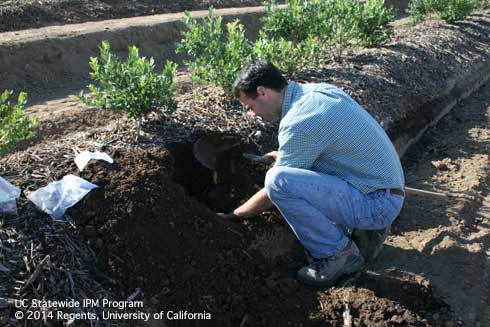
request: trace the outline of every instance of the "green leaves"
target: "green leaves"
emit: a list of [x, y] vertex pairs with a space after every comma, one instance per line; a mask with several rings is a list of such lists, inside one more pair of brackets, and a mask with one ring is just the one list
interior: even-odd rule
[[475, 0], [410, 0], [408, 11], [410, 15], [413, 24], [420, 23], [432, 14], [435, 14], [441, 18], [449, 22], [453, 22], [464, 19], [475, 9], [480, 5], [481, 7], [481, 2], [479, 3]]
[[[305, 35], [302, 37], [291, 40], [283, 36], [291, 32], [286, 29], [284, 33], [277, 36], [262, 30], [258, 39], [253, 43], [244, 36], [244, 26], [237, 21], [227, 23], [224, 30], [221, 17], [213, 17], [213, 9], [209, 8], [208, 16], [199, 21], [193, 18], [187, 12], [183, 20], [189, 30], [183, 33], [183, 38], [177, 49], [177, 52], [186, 53], [192, 57], [192, 61], [186, 61], [185, 64], [192, 72], [193, 79], [201, 83], [217, 85], [223, 88], [227, 94], [231, 96], [233, 83], [239, 71], [245, 62], [264, 58], [272, 62], [285, 73], [289, 73], [300, 68], [316, 66], [324, 56], [327, 47], [319, 37]], [[301, 10], [295, 9], [295, 17], [303, 19]], [[287, 16], [280, 16], [280, 20], [284, 18], [282, 22], [287, 23], [292, 27]], [[268, 7], [270, 12], [277, 12], [272, 3]], [[309, 7], [306, 1], [301, 1], [302, 5]], [[302, 29], [298, 27], [293, 33]]]
[[490, 0], [478, 0], [477, 3], [477, 8], [482, 9], [489, 9], [490, 7]]
[[296, 42], [300, 42], [306, 39], [310, 36], [319, 37], [326, 32], [330, 30], [330, 26], [328, 23], [328, 18], [331, 13], [331, 8], [328, 4], [329, 1], [313, 0], [292, 0], [286, 1], [286, 7], [278, 8], [275, 0], [264, 2], [265, 15], [262, 19], [263, 24], [263, 30], [268, 34], [275, 38], [282, 38]]
[[408, 12], [413, 25], [414, 25], [423, 21], [429, 13], [435, 10], [435, 1], [433, 0], [411, 0], [409, 3]]
[[294, 0], [286, 1], [286, 6], [278, 9], [274, 0], [264, 4], [265, 15], [263, 19], [264, 30], [273, 40], [289, 40], [303, 49], [304, 45], [299, 45], [309, 39], [310, 45], [313, 39], [326, 51], [326, 46], [331, 45], [335, 46], [339, 60], [344, 48], [355, 45], [374, 47], [389, 39], [393, 30], [391, 24], [395, 20], [394, 10], [385, 8], [383, 0], [369, 0], [365, 1], [353, 0]]
[[282, 37], [274, 38], [268, 37], [265, 32], [261, 31], [258, 38], [255, 42], [253, 48], [253, 59], [265, 59], [273, 63], [280, 70], [285, 73], [290, 74], [297, 70], [318, 67], [323, 60], [327, 47], [317, 38], [311, 37], [299, 42], [293, 42]]
[[337, 57], [341, 59], [343, 49], [352, 45], [375, 46], [387, 40], [392, 32], [391, 24], [395, 16], [393, 10], [384, 8], [384, 0], [367, 0], [362, 2], [358, 0], [286, 0], [286, 6], [278, 8], [276, 0], [264, 2], [263, 30], [259, 32], [259, 38], [253, 43], [245, 38], [243, 25], [236, 21], [226, 24], [224, 31], [221, 17], [213, 17], [213, 8], [209, 9], [207, 17], [198, 21], [186, 13], [183, 21], [188, 28], [177, 48], [177, 52], [186, 53], [192, 57], [192, 61], [186, 61], [185, 64], [192, 72], [193, 79], [203, 83], [221, 86], [228, 94], [232, 94], [232, 85], [237, 74], [245, 62], [260, 59], [267, 59], [285, 73], [289, 73], [306, 68], [317, 67], [324, 59], [331, 46], [337, 47]]
[[20, 92], [18, 97], [17, 104], [11, 104], [8, 100], [14, 91], [6, 90], [0, 95], [0, 156], [4, 155], [9, 151], [13, 149], [18, 142], [32, 138], [36, 134], [34, 130], [37, 121], [31, 119], [24, 114], [24, 109], [27, 102], [27, 94], [24, 92]]
[[395, 10], [385, 7], [384, 0], [368, 0], [361, 7], [361, 11], [357, 16], [356, 23], [357, 34], [356, 36], [358, 45], [369, 47], [374, 47], [388, 40], [391, 36], [393, 32], [393, 28], [391, 24], [395, 19]]
[[446, 4], [440, 7], [438, 12], [441, 18], [449, 22], [453, 22], [462, 20], [466, 18], [472, 11], [477, 8], [477, 4], [476, 0], [456, 0], [448, 1], [446, 0]]
[[150, 112], [164, 110], [168, 113], [175, 112], [176, 106], [172, 98], [176, 88], [172, 78], [176, 74], [177, 65], [167, 60], [163, 73], [159, 75], [154, 72], [155, 67], [154, 58], [140, 57], [138, 47], [130, 46], [128, 50], [128, 56], [125, 61], [120, 59], [114, 54], [110, 52], [109, 42], [103, 41], [100, 47], [100, 58], [90, 58], [89, 64], [92, 70], [90, 76], [98, 85], [91, 84], [87, 87], [93, 96], [89, 98], [81, 94], [79, 99], [88, 105], [117, 112], [122, 110], [130, 118], [138, 118]]
[[226, 24], [226, 33], [222, 30], [222, 17], [213, 17], [213, 7], [208, 10], [208, 16], [199, 21], [191, 17], [187, 11], [182, 21], [188, 26], [188, 31], [184, 32], [182, 41], [177, 48], [177, 52], [182, 53], [186, 53], [194, 59], [183, 63], [192, 71], [192, 76], [194, 80], [205, 84], [212, 84], [222, 87], [229, 94], [231, 94], [233, 82], [238, 72], [244, 63], [250, 58], [252, 51], [251, 43], [246, 38], [244, 34], [244, 26], [237, 20]]

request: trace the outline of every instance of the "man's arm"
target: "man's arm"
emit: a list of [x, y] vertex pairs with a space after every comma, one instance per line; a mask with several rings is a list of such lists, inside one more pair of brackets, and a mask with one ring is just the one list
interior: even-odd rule
[[278, 154], [279, 153], [276, 149], [276, 151], [272, 151], [267, 153], [263, 155], [263, 157], [267, 157], [271, 158], [275, 161], [277, 160]]
[[[218, 213], [218, 216], [228, 219], [232, 221], [237, 222], [244, 218], [254, 217], [258, 215], [264, 211], [269, 209], [274, 206], [270, 200], [266, 192], [265, 188], [263, 188], [255, 194], [248, 200], [230, 213], [226, 214]], [[272, 151], [262, 156], [265, 157], [269, 157], [277, 160], [278, 155], [278, 151]]]
[[247, 218], [259, 215], [260, 213], [273, 207], [273, 203], [270, 200], [266, 192], [265, 188], [263, 188], [255, 194], [248, 200], [240, 206], [233, 211], [233, 214], [240, 218]]
[[[248, 200], [239, 207], [235, 209], [232, 213], [236, 216], [240, 218], [246, 218], [256, 216], [264, 211], [269, 209], [274, 206], [268, 197], [264, 187], [255, 194]], [[278, 151], [272, 151], [262, 156], [265, 157], [270, 157], [277, 161]]]

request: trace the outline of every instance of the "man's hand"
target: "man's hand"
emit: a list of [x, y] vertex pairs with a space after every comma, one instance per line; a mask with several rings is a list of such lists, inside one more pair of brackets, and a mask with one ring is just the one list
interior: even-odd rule
[[228, 213], [220, 213], [222, 212], [216, 214], [216, 216], [222, 220], [228, 221], [229, 222], [238, 223], [242, 221], [239, 217], [232, 212]]
[[277, 152], [279, 151], [271, 151], [271, 152], [264, 154], [263, 157], [268, 157], [274, 159], [274, 161], [276, 161], [279, 153]]

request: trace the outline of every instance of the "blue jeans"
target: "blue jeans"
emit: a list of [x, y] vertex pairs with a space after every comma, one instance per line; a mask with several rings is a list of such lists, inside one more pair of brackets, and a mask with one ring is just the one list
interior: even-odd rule
[[366, 230], [382, 229], [390, 225], [398, 215], [402, 207], [404, 198], [398, 195], [390, 194], [385, 189], [366, 194], [362, 193], [348, 183], [337, 177], [308, 170], [286, 167], [273, 167], [268, 171], [265, 181], [265, 188], [269, 197], [284, 217], [301, 243], [310, 253], [315, 258], [324, 258], [340, 251], [347, 246], [349, 239], [349, 230], [355, 229]]

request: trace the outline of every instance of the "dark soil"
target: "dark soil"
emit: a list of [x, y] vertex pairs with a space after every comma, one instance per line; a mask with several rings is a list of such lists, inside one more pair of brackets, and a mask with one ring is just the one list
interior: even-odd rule
[[181, 12], [187, 10], [206, 10], [211, 6], [218, 8], [254, 6], [262, 6], [262, 0], [207, 0], [203, 1], [189, 0], [170, 1], [166, 0], [143, 0], [139, 1], [131, 0], [47, 0], [40, 1], [34, 0], [11, 0], [4, 2], [0, 1], [0, 32], [11, 31], [55, 25], [60, 25], [93, 21], [168, 13]]

